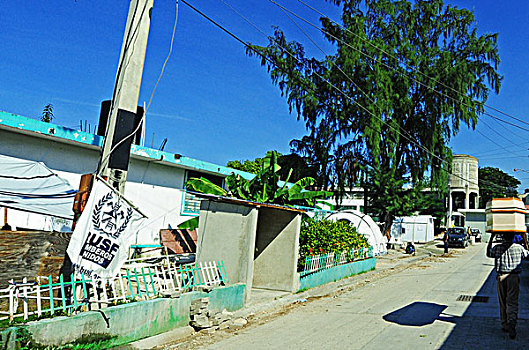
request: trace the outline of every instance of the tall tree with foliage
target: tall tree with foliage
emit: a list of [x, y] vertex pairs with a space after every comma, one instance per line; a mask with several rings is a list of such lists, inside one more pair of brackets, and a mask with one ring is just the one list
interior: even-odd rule
[[413, 191], [402, 191], [403, 186], [425, 182], [428, 173], [429, 187], [444, 191], [451, 157], [447, 142], [464, 126], [475, 128], [491, 89], [498, 94], [502, 78], [497, 71], [499, 60], [496, 34], [478, 35], [472, 11], [444, 4], [442, 0], [397, 1], [393, 0], [333, 0], [334, 5], [342, 6], [342, 25], [325, 17], [321, 18], [322, 30], [326, 39], [336, 46], [336, 52], [321, 59], [306, 56], [302, 43], [287, 40], [282, 30], [276, 27], [267, 47], [256, 46], [246, 52], [253, 57], [258, 51], [261, 64], [267, 68], [273, 81], [280, 89], [293, 113], [305, 122], [308, 135], [291, 143], [295, 151], [312, 159], [318, 168], [317, 184], [322, 188], [336, 188], [338, 196], [349, 186], [357, 185], [359, 173], [371, 199], [376, 199], [376, 208], [372, 208], [385, 223], [387, 233], [397, 210], [414, 197]]
[[[280, 180], [284, 180], [290, 175], [289, 179], [292, 183], [306, 177], [315, 177], [315, 170], [307, 164], [307, 160], [295, 153], [284, 155], [276, 151], [277, 155], [277, 163], [281, 168], [276, 172]], [[236, 160], [227, 162], [227, 166], [231, 168], [255, 174], [259, 173], [260, 170], [263, 163], [263, 158], [256, 158], [253, 160], [246, 160], [242, 161]]]
[[259, 170], [261, 166], [262, 162], [262, 158], [257, 158], [253, 160], [246, 160], [242, 161], [236, 160], [227, 162], [227, 167], [229, 167], [233, 169], [244, 171], [250, 173], [256, 174]]
[[51, 104], [47, 104], [44, 108], [42, 113], [41, 120], [41, 121], [50, 123], [53, 120], [54, 116], [53, 109], [53, 105]]
[[478, 181], [480, 197], [480, 207], [484, 208], [487, 202], [493, 198], [516, 197], [518, 193], [517, 188], [521, 183], [518, 179], [506, 173], [498, 168], [489, 167], [478, 168]]

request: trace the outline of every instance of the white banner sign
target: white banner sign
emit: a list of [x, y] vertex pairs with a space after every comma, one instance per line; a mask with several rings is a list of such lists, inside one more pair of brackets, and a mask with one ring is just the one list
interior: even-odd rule
[[85, 208], [77, 223], [68, 247], [67, 252], [73, 264], [75, 271], [91, 277], [111, 278], [115, 276], [127, 258], [129, 249], [133, 242], [144, 217], [133, 208], [111, 188], [96, 178]]

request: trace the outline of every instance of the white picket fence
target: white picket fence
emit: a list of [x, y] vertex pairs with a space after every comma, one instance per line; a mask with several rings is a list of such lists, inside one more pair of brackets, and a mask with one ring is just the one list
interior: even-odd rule
[[317, 272], [321, 270], [328, 269], [334, 266], [341, 265], [354, 261], [373, 257], [373, 247], [361, 248], [356, 250], [346, 251], [336, 254], [334, 252], [311, 255], [306, 257], [303, 271], [300, 272], [301, 277]]
[[152, 258], [129, 260], [116, 277], [105, 279], [89, 279], [82, 275], [72, 275], [68, 281], [61, 274], [58, 281], [53, 281], [51, 276], [38, 278], [32, 281], [25, 278], [20, 282], [11, 281], [8, 287], [0, 290], [0, 319], [14, 319], [21, 316], [25, 321], [32, 316], [40, 318], [53, 315], [58, 313], [69, 314], [108, 307], [109, 306], [136, 300], [146, 300], [158, 297], [166, 293], [179, 292], [185, 292], [197, 286], [215, 286], [228, 283], [226, 272], [223, 262], [203, 262], [195, 264], [179, 265], [166, 259], [152, 263]]

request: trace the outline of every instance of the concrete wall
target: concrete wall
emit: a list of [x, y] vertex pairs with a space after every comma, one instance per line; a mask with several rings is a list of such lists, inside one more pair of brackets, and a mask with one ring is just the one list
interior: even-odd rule
[[374, 270], [376, 266], [376, 258], [370, 258], [365, 260], [355, 261], [350, 263], [329, 268], [300, 278], [300, 284], [299, 291], [308, 289], [342, 279], [351, 276], [372, 270]]
[[299, 248], [299, 238], [301, 219], [301, 215], [296, 212], [288, 211], [277, 209], [262, 207], [259, 210], [254, 259], [253, 282], [253, 287], [276, 290], [281, 290], [291, 292], [297, 291], [298, 285], [297, 264]]
[[16, 349], [15, 343], [16, 333], [22, 334], [21, 329], [26, 329], [29, 333], [33, 348], [37, 345], [52, 346], [58, 346], [76, 342], [81, 343], [93, 341], [100, 339], [104, 341], [102, 348], [106, 348], [127, 343], [158, 334], [187, 325], [190, 320], [190, 305], [192, 301], [202, 297], [210, 297], [209, 309], [215, 312], [220, 312], [224, 309], [232, 311], [242, 308], [244, 304], [243, 298], [245, 288], [243, 284], [214, 288], [210, 293], [192, 292], [183, 294], [178, 298], [171, 299], [163, 298], [120, 305], [96, 311], [85, 312], [75, 316], [69, 317], [64, 316], [28, 323], [27, 326], [13, 327], [0, 333], [2, 340], [1, 344], [3, 349]]
[[244, 283], [247, 287], [245, 298], [249, 298], [252, 285], [254, 262], [254, 254], [258, 212], [256, 207], [243, 205], [203, 200], [201, 204], [197, 249], [197, 262], [223, 260], [225, 265], [230, 283]]

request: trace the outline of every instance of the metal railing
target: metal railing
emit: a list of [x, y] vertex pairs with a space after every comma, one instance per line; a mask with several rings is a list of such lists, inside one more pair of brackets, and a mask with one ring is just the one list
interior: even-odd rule
[[336, 266], [345, 264], [351, 262], [374, 257], [372, 246], [368, 248], [361, 248], [356, 250], [346, 251], [339, 253], [332, 252], [330, 253], [318, 254], [307, 256], [305, 259], [303, 271], [300, 272], [300, 278], [310, 274]]
[[110, 278], [89, 279], [82, 275], [70, 275], [67, 281], [62, 274], [54, 283], [52, 276], [44, 277], [39, 277], [34, 281], [29, 281], [25, 277], [22, 282], [10, 281], [9, 287], [0, 290], [0, 320], [5, 319], [13, 320], [20, 317], [27, 321], [30, 317], [40, 318], [51, 317], [57, 314], [70, 314], [97, 309], [138, 300], [146, 300], [156, 298], [166, 293], [179, 292], [185, 292], [197, 286], [215, 286], [229, 283], [223, 261], [205, 262], [182, 265], [177, 265], [166, 259], [153, 263], [148, 261], [153, 258], [129, 260], [117, 276]]

